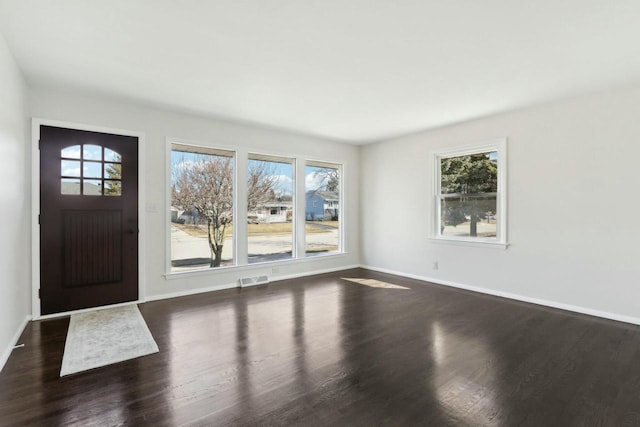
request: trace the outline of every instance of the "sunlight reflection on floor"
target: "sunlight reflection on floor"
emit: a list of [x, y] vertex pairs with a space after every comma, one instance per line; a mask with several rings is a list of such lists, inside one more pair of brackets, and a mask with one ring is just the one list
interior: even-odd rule
[[357, 278], [342, 278], [342, 279], [363, 285], [371, 287], [379, 288], [396, 289], [411, 289], [409, 288], [381, 281], [375, 279]]

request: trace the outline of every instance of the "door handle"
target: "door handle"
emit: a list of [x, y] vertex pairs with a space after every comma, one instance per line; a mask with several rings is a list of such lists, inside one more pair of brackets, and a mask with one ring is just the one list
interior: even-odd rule
[[128, 233], [131, 234], [136, 234], [137, 232], [137, 231], [133, 229], [129, 229]]

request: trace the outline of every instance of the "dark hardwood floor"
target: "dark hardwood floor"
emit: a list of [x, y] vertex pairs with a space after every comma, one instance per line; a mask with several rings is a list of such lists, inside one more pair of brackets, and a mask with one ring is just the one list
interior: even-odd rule
[[[507, 300], [359, 269], [274, 283], [264, 287], [209, 293], [143, 304], [139, 307], [161, 351], [155, 354], [59, 379], [68, 318], [30, 323], [19, 342], [26, 346], [15, 350], [0, 375], [0, 425], [76, 425], [80, 426], [127, 425], [267, 425], [373, 426], [377, 425], [614, 426], [640, 425], [640, 327]], [[374, 288], [342, 279], [367, 276], [409, 289]]]

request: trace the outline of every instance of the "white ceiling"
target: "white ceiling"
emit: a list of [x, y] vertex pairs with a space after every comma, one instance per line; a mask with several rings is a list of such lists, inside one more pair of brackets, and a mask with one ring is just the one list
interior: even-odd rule
[[187, 0], [0, 0], [0, 29], [30, 85], [103, 93], [164, 108], [272, 126], [354, 143], [364, 143], [640, 80], [640, 0]]

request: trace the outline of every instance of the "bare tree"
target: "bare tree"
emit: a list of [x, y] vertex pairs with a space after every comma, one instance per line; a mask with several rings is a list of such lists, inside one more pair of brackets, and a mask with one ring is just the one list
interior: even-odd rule
[[339, 188], [339, 169], [335, 168], [325, 167], [326, 168], [319, 169], [313, 172], [313, 178], [320, 177], [319, 182], [321, 183], [319, 187], [311, 191], [319, 191], [338, 192]]
[[[195, 161], [180, 161], [172, 169], [172, 205], [185, 210], [194, 210], [207, 220], [208, 241], [211, 253], [211, 267], [219, 267], [221, 263], [225, 234], [233, 219], [233, 173], [232, 158], [223, 156], [203, 155], [195, 155]], [[267, 166], [260, 162], [249, 167], [248, 188], [248, 206], [250, 210], [260, 206], [274, 197], [274, 187], [278, 181], [278, 177], [272, 174]]]
[[264, 205], [268, 202], [276, 200], [275, 189], [279, 181], [279, 177], [275, 175], [273, 167], [271, 163], [266, 161], [250, 161], [248, 165], [247, 198], [247, 210], [251, 212]]
[[211, 267], [219, 267], [221, 263], [222, 253], [227, 227], [232, 223], [233, 215], [233, 174], [232, 159], [229, 157], [201, 155], [196, 157], [196, 161], [190, 162], [182, 161], [174, 166], [172, 184], [172, 205], [185, 210], [194, 210], [207, 220], [208, 241], [211, 253]]

